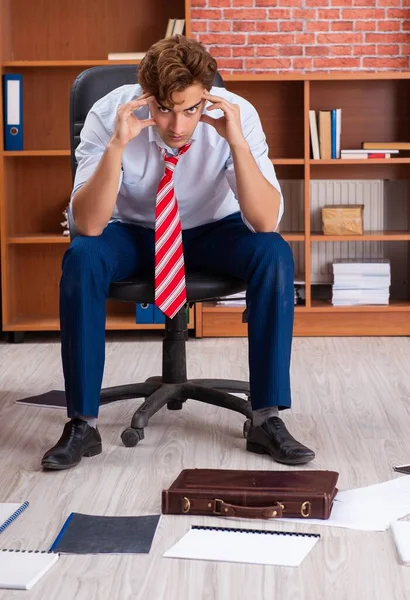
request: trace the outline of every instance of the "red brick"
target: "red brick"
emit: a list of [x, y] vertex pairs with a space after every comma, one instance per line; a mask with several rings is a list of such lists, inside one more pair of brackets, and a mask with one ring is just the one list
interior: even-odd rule
[[208, 2], [207, 3], [210, 8], [212, 7], [216, 7], [220, 8], [225, 7], [230, 7], [231, 5], [231, 0], [208, 0]]
[[410, 31], [410, 20], [408, 20], [403, 22], [403, 30], [406, 31]]
[[218, 59], [218, 69], [233, 69], [242, 70], [243, 68], [243, 60], [238, 58], [221, 58], [223, 59]]
[[334, 9], [319, 9], [317, 18], [320, 19], [327, 19], [332, 20], [341, 18], [340, 17], [340, 10], [338, 9], [332, 8]]
[[[191, 6], [192, 8], [199, 7], [205, 7], [207, 4], [207, 0], [191, 0]], [[214, 0], [214, 2], [218, 1], [219, 0]]]
[[353, 6], [360, 6], [367, 7], [376, 6], [377, 3], [376, 0], [354, 0], [353, 4], [355, 5]]
[[329, 0], [305, 0], [305, 4], [307, 8], [312, 7], [328, 7], [329, 3]]
[[261, 19], [265, 19], [267, 15], [266, 16], [267, 11], [264, 9], [230, 9], [226, 8], [228, 9], [224, 9], [224, 18], [229, 19], [248, 20]]
[[232, 0], [232, 5], [235, 7], [244, 7], [248, 6], [253, 7], [254, 2], [252, 1], [254, 0]]
[[192, 9], [191, 12], [191, 18], [194, 19], [210, 19], [221, 20], [223, 16], [222, 11], [223, 10], [207, 9], [197, 8], [199, 9]]
[[358, 31], [375, 31], [376, 29], [376, 21], [372, 21], [368, 20], [370, 21], [355, 21], [355, 30]]
[[346, 9], [342, 10], [342, 19], [350, 20], [354, 20], [359, 19], [357, 20], [366, 19], [377, 20], [384, 19], [385, 15], [384, 9], [371, 9], [373, 8], [365, 9], [356, 9]]
[[410, 20], [410, 8], [394, 8], [390, 9], [386, 9], [386, 17], [390, 19], [396, 19], [396, 18], [404, 20]]
[[351, 56], [352, 54], [352, 46], [350, 45], [333, 45], [331, 46], [330, 47], [329, 56]]
[[409, 57], [404, 57], [384, 58], [380, 57], [376, 58], [368, 57], [363, 57], [363, 67], [368, 67], [378, 69], [394, 69], [409, 68], [410, 64], [410, 60]]
[[368, 56], [375, 55], [377, 46], [368, 44], [362, 44], [364, 45], [357, 46], [353, 46], [353, 54], [356, 56], [360, 56], [364, 55]]
[[245, 64], [246, 69], [251, 70], [259, 70], [288, 68], [292, 65], [290, 59], [284, 58], [267, 58], [265, 59], [262, 58], [258, 59], [246, 59]]
[[256, 0], [257, 6], [260, 7], [264, 6], [265, 7], [273, 7], [278, 6], [279, 2], [278, 0]]
[[340, 20], [331, 23], [331, 27], [332, 31], [353, 31], [353, 25], [354, 25], [353, 21], [344, 21]]
[[203, 21], [195, 20], [197, 21], [192, 21], [191, 25], [192, 27], [192, 31], [199, 32], [206, 32], [207, 30], [208, 25], [208, 21], [204, 20]]
[[279, 27], [278, 26], [278, 22], [274, 21], [256, 21], [256, 31], [261, 32], [277, 32]]
[[[232, 56], [232, 52], [233, 50], [231, 47], [227, 46], [214, 46], [211, 48], [211, 52], [212, 56], [217, 57], [228, 57]], [[203, 41], [203, 37], [201, 35], [201, 41]]]
[[[292, 18], [305, 20], [307, 21], [314, 20], [317, 18], [317, 14], [316, 16], [317, 9], [316, 8], [311, 8], [313, 9], [293, 9], [292, 12]], [[328, 18], [326, 17], [318, 17], [321, 18]], [[338, 14], [338, 11], [334, 11], [337, 12]]]
[[360, 58], [347, 58], [336, 57], [332, 58], [314, 58], [314, 67], [317, 68], [339, 69], [344, 68], [358, 68], [360, 65]]
[[315, 43], [315, 34], [311, 33], [304, 33], [302, 34], [295, 34], [295, 42], [296, 44], [307, 45], [311, 45]]
[[275, 44], [294, 44], [294, 36], [290, 34], [259, 34], [261, 35], [255, 34], [248, 34], [248, 43], [251, 44], [261, 45], [262, 44], [266, 45]]
[[378, 6], [395, 7], [401, 7], [402, 5], [402, 0], [378, 0]]
[[353, 0], [331, 0], [330, 3], [332, 7], [342, 7], [353, 6]]
[[210, 20], [208, 21], [209, 31], [212, 32], [230, 32], [232, 29], [232, 22], [227, 20], [217, 21]]
[[233, 31], [236, 32], [238, 31], [243, 32], [250, 32], [255, 31], [256, 27], [256, 23], [251, 21], [233, 21]]
[[313, 67], [313, 60], [310, 58], [303, 57], [305, 58], [296, 58], [292, 59], [292, 63], [293, 69], [305, 71], [306, 70], [311, 70]]
[[280, 9], [273, 9], [268, 11], [268, 18], [272, 20], [289, 19], [291, 18], [291, 10], [288, 8], [282, 8]]
[[329, 21], [309, 21], [311, 22], [306, 22], [306, 32], [320, 32], [329, 31], [329, 25], [330, 25]]
[[403, 55], [410, 55], [410, 44], [406, 45], [402, 45], [401, 50]]
[[[292, 7], [301, 8], [301, 0], [279, 0], [279, 5], [282, 7]], [[259, 2], [259, 0], [254, 0], [257, 1]]]
[[362, 33], [331, 33], [327, 34], [317, 34], [317, 42], [320, 44], [348, 44], [361, 43], [363, 38]]
[[303, 55], [303, 49], [304, 48], [299, 45], [287, 45], [283, 46], [279, 46], [279, 55], [282, 56], [299, 56]]
[[282, 32], [299, 32], [303, 31], [303, 22], [301, 21], [295, 21], [292, 20], [288, 21], [283, 21], [279, 23], [279, 30]]
[[385, 45], [381, 44], [377, 46], [377, 54], [380, 55], [391, 55], [395, 56], [399, 55], [399, 45]]
[[378, 32], [379, 31], [400, 31], [401, 25], [401, 21], [397, 20], [385, 20], [383, 21], [379, 21], [377, 25]]
[[256, 56], [261, 57], [277, 56], [279, 52], [279, 45], [275, 45], [277, 46], [264, 46], [256, 47]]
[[201, 36], [201, 40], [204, 44], [217, 45], [221, 44], [222, 45], [228, 45], [233, 44], [241, 45], [245, 44], [246, 39], [245, 35], [239, 34], [219, 34], [216, 33], [212, 34], [206, 34]]
[[400, 42], [407, 43], [409, 35], [405, 33], [390, 33], [392, 34], [386, 33], [369, 33], [365, 35], [365, 39], [366, 43], [385, 43], [389, 44], [394, 43], [402, 43]]
[[255, 46], [252, 45], [250, 46], [233, 47], [232, 50], [232, 56], [236, 57], [243, 56], [243, 57], [250, 56], [254, 56], [255, 54]]
[[329, 50], [330, 50], [329, 46], [325, 45], [316, 45], [314, 46], [305, 46], [305, 52], [307, 56], [322, 56], [324, 57], [329, 55]]

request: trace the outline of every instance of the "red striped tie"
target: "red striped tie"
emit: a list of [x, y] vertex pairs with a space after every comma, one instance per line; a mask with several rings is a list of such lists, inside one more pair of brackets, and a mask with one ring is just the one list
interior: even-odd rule
[[181, 155], [189, 149], [191, 142], [179, 149], [178, 155], [168, 155], [164, 148], [159, 148], [165, 161], [165, 172], [159, 184], [156, 203], [155, 238], [155, 303], [166, 316], [173, 318], [186, 302], [186, 287], [181, 225], [177, 201], [174, 191], [174, 182], [173, 177], [175, 168]]

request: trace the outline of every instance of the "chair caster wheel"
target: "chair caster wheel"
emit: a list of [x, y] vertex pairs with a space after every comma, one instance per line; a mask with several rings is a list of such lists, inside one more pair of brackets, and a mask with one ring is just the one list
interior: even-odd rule
[[244, 438], [247, 438], [248, 434], [251, 424], [251, 420], [249, 419], [245, 421], [243, 428], [243, 434]]
[[144, 429], [134, 429], [130, 427], [126, 429], [122, 432], [121, 437], [124, 446], [128, 447], [132, 447], [136, 446], [139, 442], [144, 439]]

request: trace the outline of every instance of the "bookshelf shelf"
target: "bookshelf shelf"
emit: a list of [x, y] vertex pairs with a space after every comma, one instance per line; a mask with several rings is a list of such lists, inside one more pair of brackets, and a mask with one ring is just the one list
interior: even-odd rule
[[[398, 158], [357, 160], [312, 160], [310, 151], [309, 110], [342, 107], [342, 148], [359, 148], [363, 141], [410, 141], [410, 72], [367, 72], [260, 74], [248, 73], [226, 74], [221, 70], [226, 87], [249, 100], [258, 110], [266, 136], [273, 164], [284, 193], [286, 209], [281, 234], [291, 245], [306, 287], [306, 304], [295, 308], [295, 335], [410, 335], [410, 192], [401, 223], [387, 222], [361, 236], [323, 236], [312, 223], [317, 206], [313, 203], [312, 182], [339, 180], [387, 180], [410, 186], [410, 153], [401, 152]], [[23, 73], [24, 152], [5, 151], [0, 140], [0, 211], [1, 217], [2, 317], [4, 331], [58, 331], [58, 291], [62, 259], [69, 240], [59, 232], [62, 213], [68, 202], [72, 187], [70, 163], [68, 110], [71, 85], [77, 75], [89, 67], [102, 65], [137, 64], [141, 61], [110, 61], [105, 59], [110, 52], [142, 52], [163, 36], [169, 18], [184, 18], [190, 32], [190, 0], [136, 2], [132, 0], [111, 0], [68, 3], [64, 0], [53, 0], [53, 11], [39, 11], [36, 3], [29, 0], [0, 2], [0, 64], [2, 73]], [[333, 245], [354, 254], [376, 243], [378, 249], [391, 248], [393, 272], [401, 278], [399, 291], [388, 306], [336, 307], [314, 296], [320, 296], [314, 284], [314, 261], [319, 250], [327, 254]], [[248, 332], [242, 321], [243, 308], [198, 304], [192, 312], [189, 326], [197, 336], [243, 336]], [[163, 325], [136, 325], [134, 307], [108, 302], [107, 330], [161, 329]], [[386, 208], [398, 203], [394, 196], [384, 203]]]
[[7, 61], [2, 65], [6, 68], [14, 69], [19, 68], [49, 68], [80, 67], [84, 67], [84, 68], [96, 66], [120, 64], [138, 64], [142, 61], [136, 59], [130, 60], [93, 60], [60, 60], [55, 61], [51, 60], [37, 61]]
[[69, 241], [68, 236], [61, 235], [45, 234], [33, 234], [29, 235], [13, 236], [8, 238], [7, 243], [11, 245], [16, 244], [63, 244], [68, 245]]
[[384, 165], [393, 164], [410, 164], [410, 158], [402, 157], [404, 158], [376, 159], [339, 159], [323, 160], [325, 159], [316, 160], [312, 159], [309, 161], [311, 165], [330, 165], [334, 166], [353, 165], [362, 167], [375, 166], [382, 164]]
[[2, 153], [5, 158], [10, 157], [16, 157], [20, 158], [29, 157], [48, 157], [59, 156], [57, 157], [66, 156], [70, 156], [70, 150], [24, 150], [22, 151], [5, 151]]
[[403, 301], [393, 300], [387, 305], [375, 305], [353, 306], [333, 306], [330, 301], [320, 300], [312, 300], [312, 304], [309, 310], [311, 312], [322, 312], [343, 313], [347, 312], [354, 313], [368, 312], [372, 313], [387, 312], [410, 312], [410, 301]]
[[402, 232], [383, 231], [379, 232], [366, 232], [362, 235], [325, 235], [321, 233], [315, 233], [311, 235], [311, 241], [316, 242], [357, 242], [380, 241], [410, 241], [410, 231]]

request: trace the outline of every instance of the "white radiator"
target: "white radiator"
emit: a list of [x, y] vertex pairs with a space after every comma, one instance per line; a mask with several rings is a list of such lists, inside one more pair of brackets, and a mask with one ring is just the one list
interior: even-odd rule
[[[322, 229], [321, 216], [321, 208], [326, 205], [339, 204], [364, 204], [364, 231], [373, 231], [388, 230], [397, 231], [410, 229], [410, 188], [407, 180], [347, 180], [311, 180], [311, 231], [320, 233]], [[409, 297], [409, 244], [405, 242], [313, 242], [311, 252], [311, 275], [313, 284], [332, 283], [333, 277], [332, 264], [335, 258], [389, 258], [392, 262], [392, 292], [397, 297]], [[280, 180], [285, 204], [285, 210], [279, 230], [290, 232], [304, 232], [304, 213], [303, 180]], [[296, 274], [302, 276], [305, 270], [304, 243], [292, 242], [291, 246], [294, 253]]]

